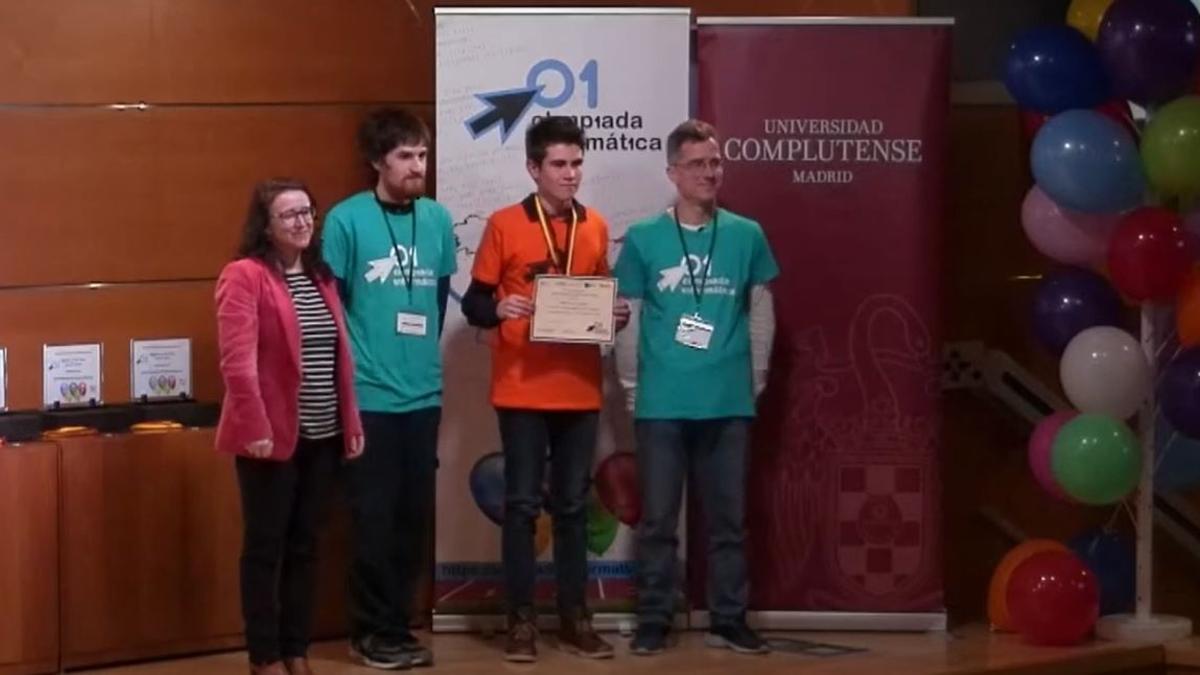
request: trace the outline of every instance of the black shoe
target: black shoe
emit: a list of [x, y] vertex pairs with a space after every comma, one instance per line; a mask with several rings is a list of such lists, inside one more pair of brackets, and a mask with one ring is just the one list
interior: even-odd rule
[[431, 649], [422, 644], [410, 631], [401, 636], [398, 640], [388, 642], [389, 649], [394, 646], [396, 650], [408, 656], [411, 667], [429, 667], [433, 665], [433, 655]]
[[668, 632], [668, 627], [660, 624], [642, 624], [637, 627], [635, 634], [630, 644], [630, 652], [635, 655], [646, 656], [662, 653], [666, 648]]
[[760, 636], [743, 621], [739, 621], [734, 623], [713, 625], [705, 638], [705, 644], [710, 647], [730, 649], [737, 653], [744, 654], [767, 654], [771, 649]]
[[350, 655], [365, 665], [378, 669], [393, 670], [409, 669], [412, 665], [410, 657], [407, 653], [399, 649], [397, 645], [392, 645], [374, 635], [352, 639], [350, 643]]

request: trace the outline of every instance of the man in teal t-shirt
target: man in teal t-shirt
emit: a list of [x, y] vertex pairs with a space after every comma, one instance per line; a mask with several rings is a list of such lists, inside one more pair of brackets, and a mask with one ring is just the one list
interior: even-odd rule
[[348, 499], [351, 509], [355, 539], [350, 573], [351, 647], [362, 663], [388, 669], [431, 664], [433, 654], [416, 639], [408, 628], [433, 516], [438, 429], [441, 417], [442, 369], [439, 340], [451, 276], [456, 272], [456, 243], [448, 210], [424, 195], [429, 131], [421, 119], [405, 110], [387, 108], [371, 113], [359, 131], [360, 150], [379, 175], [374, 189], [353, 195], [335, 206], [324, 219], [323, 254], [339, 283], [356, 370], [355, 386], [367, 443], [362, 458], [346, 466]]
[[620, 294], [630, 300], [635, 318], [617, 340], [618, 370], [634, 411], [643, 508], [638, 530], [638, 628], [630, 650], [635, 654], [654, 654], [664, 650], [674, 611], [677, 526], [685, 477], [691, 472], [697, 483], [693, 488], [702, 498], [708, 530], [709, 606], [712, 624], [705, 642], [741, 653], [766, 653], [766, 644], [745, 622], [748, 588], [744, 548], [745, 485], [750, 422], [755, 412], [755, 399], [764, 384], [774, 324], [767, 283], [777, 276], [778, 268], [759, 224], [715, 205], [723, 169], [715, 130], [708, 124], [693, 120], [681, 124], [667, 137], [668, 176], [677, 188], [675, 207], [629, 227], [615, 270]]

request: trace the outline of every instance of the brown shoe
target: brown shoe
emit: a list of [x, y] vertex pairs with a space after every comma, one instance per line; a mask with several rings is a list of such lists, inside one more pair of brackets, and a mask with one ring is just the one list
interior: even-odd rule
[[284, 660], [284, 664], [289, 675], [314, 675], [312, 670], [309, 666], [307, 659], [302, 656], [297, 658], [289, 658]]
[[283, 664], [279, 660], [265, 664], [251, 664], [250, 669], [251, 675], [289, 675]]
[[562, 617], [559, 632], [559, 645], [565, 651], [585, 658], [596, 659], [603, 659], [612, 658], [614, 654], [613, 647], [599, 636], [593, 628], [589, 617], [584, 612], [577, 612], [572, 615]]
[[535, 624], [530, 620], [523, 618], [511, 618], [506, 641], [504, 660], [512, 662], [527, 663], [535, 662], [537, 657], [536, 642], [538, 632]]

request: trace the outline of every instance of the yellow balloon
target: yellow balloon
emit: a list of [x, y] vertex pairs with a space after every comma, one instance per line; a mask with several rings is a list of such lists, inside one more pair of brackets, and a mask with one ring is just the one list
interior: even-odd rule
[[1087, 36], [1090, 40], [1095, 41], [1104, 16], [1113, 0], [1072, 0], [1067, 11], [1067, 23]]

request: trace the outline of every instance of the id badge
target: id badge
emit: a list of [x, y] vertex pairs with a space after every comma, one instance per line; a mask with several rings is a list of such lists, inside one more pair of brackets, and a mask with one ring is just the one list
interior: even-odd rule
[[402, 311], [397, 313], [397, 334], [419, 337], [427, 336], [427, 317], [423, 314]]
[[698, 316], [683, 316], [680, 320], [677, 329], [675, 338], [678, 343], [691, 348], [702, 350], [708, 350], [711, 341], [714, 329], [713, 325], [703, 320]]

